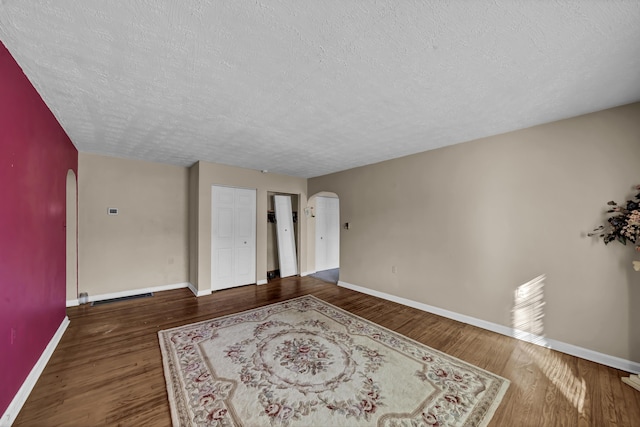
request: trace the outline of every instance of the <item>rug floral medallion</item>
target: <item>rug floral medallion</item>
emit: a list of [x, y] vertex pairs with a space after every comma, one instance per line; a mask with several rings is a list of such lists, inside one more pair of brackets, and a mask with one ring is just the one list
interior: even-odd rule
[[457, 359], [354, 315], [312, 296], [306, 296], [252, 310], [159, 332], [160, 341], [173, 423], [178, 426], [482, 426], [487, 425], [509, 385], [508, 380]]

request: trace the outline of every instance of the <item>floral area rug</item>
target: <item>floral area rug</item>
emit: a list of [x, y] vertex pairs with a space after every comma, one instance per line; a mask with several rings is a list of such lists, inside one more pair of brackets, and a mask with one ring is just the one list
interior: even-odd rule
[[311, 296], [306, 296], [252, 310], [159, 332], [173, 425], [180, 426], [486, 426], [510, 384], [508, 380], [435, 350]]

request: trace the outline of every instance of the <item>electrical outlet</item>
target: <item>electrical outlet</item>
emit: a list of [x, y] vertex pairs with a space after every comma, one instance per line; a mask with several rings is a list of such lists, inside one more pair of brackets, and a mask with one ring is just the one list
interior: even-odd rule
[[392, 266], [391, 270], [393, 274], [397, 273], [397, 268], [396, 266]]

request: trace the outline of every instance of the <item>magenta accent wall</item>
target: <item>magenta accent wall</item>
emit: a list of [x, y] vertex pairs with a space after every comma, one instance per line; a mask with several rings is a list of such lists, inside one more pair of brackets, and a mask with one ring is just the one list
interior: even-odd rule
[[66, 179], [69, 168], [77, 172], [78, 153], [67, 135], [3, 44], [0, 42], [0, 355], [0, 416], [3, 414], [65, 317], [66, 265], [65, 218], [66, 212]]

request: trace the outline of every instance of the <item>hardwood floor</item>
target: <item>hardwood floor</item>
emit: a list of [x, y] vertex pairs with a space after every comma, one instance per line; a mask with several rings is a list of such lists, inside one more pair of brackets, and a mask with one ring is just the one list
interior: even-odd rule
[[640, 426], [640, 393], [620, 381], [624, 372], [467, 325], [320, 281], [310, 277], [277, 280], [261, 286], [248, 286], [221, 291], [196, 299], [188, 289], [181, 289], [156, 293], [154, 297], [95, 306], [84, 305], [66, 310], [71, 323], [15, 422], [14, 426], [87, 426], [110, 425], [135, 426], [167, 426], [171, 423], [157, 331], [241, 311], [303, 295], [310, 294], [425, 344], [507, 378], [511, 384], [490, 425], [497, 426]]

